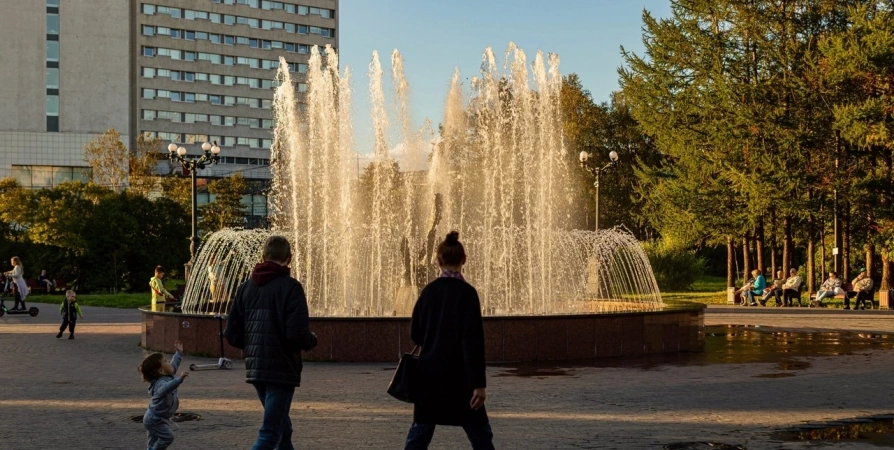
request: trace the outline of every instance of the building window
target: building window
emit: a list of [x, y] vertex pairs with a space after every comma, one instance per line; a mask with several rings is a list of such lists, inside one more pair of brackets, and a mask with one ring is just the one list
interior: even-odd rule
[[46, 116], [59, 116], [59, 99], [58, 95], [47, 95], [46, 102]]
[[49, 7], [59, 7], [59, 0], [47, 0], [46, 2], [46, 6]]
[[142, 6], [142, 10], [143, 14], [151, 15], [155, 15], [156, 9], [155, 5], [149, 4], [143, 4]]
[[55, 62], [59, 61], [59, 41], [47, 41], [46, 47], [47, 53], [47, 61]]
[[155, 34], [155, 27], [151, 26], [144, 25], [142, 28], [142, 34], [148, 36], [154, 36]]
[[47, 30], [47, 34], [55, 35], [59, 35], [59, 18], [58, 14], [48, 13], [46, 18]]
[[59, 68], [46, 68], [46, 87], [49, 89], [59, 89]]
[[143, 47], [143, 56], [151, 57], [155, 56], [155, 48], [151, 47]]

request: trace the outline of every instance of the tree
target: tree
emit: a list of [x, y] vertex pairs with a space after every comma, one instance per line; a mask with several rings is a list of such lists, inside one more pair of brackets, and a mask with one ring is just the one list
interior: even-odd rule
[[163, 148], [163, 143], [161, 139], [157, 137], [152, 137], [148, 134], [142, 134], [137, 138], [135, 151], [130, 154], [129, 161], [129, 190], [140, 195], [147, 197], [153, 192], [161, 190], [161, 177], [155, 176], [154, 169], [161, 156], [161, 151]]
[[205, 233], [210, 233], [228, 227], [241, 227], [245, 225], [244, 211], [245, 207], [242, 200], [248, 189], [248, 184], [240, 172], [229, 177], [216, 180], [210, 183], [208, 189], [210, 194], [215, 196], [213, 201], [201, 207], [201, 226]]
[[131, 155], [128, 149], [121, 140], [120, 132], [111, 129], [98, 135], [91, 141], [84, 145], [84, 160], [91, 166], [93, 175], [93, 182], [99, 185], [108, 186], [116, 191], [120, 191], [126, 186], [130, 167]]
[[894, 12], [894, 1], [865, 1], [859, 7], [851, 9], [847, 19], [849, 26], [825, 38], [820, 44], [826, 80], [839, 96], [834, 108], [835, 126], [845, 140], [853, 146], [847, 154], [846, 166], [852, 170], [849, 196], [851, 209], [865, 229], [867, 264], [870, 268], [876, 245], [881, 250], [882, 264], [882, 289], [891, 289], [894, 285], [894, 208], [892, 169], [894, 165], [894, 119], [890, 113], [894, 108]]

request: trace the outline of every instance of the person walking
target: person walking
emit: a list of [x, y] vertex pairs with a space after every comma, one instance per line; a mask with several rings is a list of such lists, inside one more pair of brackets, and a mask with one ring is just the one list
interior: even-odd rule
[[68, 339], [73, 340], [74, 338], [74, 331], [78, 317], [83, 318], [83, 315], [77, 301], [75, 292], [69, 289], [66, 293], [66, 297], [63, 301], [60, 307], [60, 313], [62, 316], [62, 323], [56, 337], [57, 339], [62, 337], [65, 329], [68, 328], [70, 334], [69, 335]]
[[309, 315], [306, 297], [301, 283], [290, 276], [291, 250], [288, 240], [281, 236], [270, 236], [265, 243], [262, 255], [264, 262], [256, 265], [249, 280], [238, 287], [227, 321], [224, 335], [231, 346], [244, 350], [246, 369], [246, 381], [254, 386], [260, 401], [264, 408], [263, 422], [252, 450], [294, 450], [291, 440], [293, 430], [289, 412], [295, 388], [300, 386], [302, 366], [301, 351], [309, 351], [317, 345], [317, 337], [309, 328]]
[[411, 339], [421, 348], [413, 387], [414, 405], [413, 422], [406, 439], [405, 450], [426, 450], [433, 437], [436, 425], [462, 426], [474, 450], [493, 450], [493, 434], [485, 407], [486, 393], [486, 376], [483, 326], [480, 302], [476, 289], [463, 278], [462, 268], [466, 261], [466, 255], [457, 231], [449, 233], [437, 249], [437, 258], [441, 271], [440, 277], [429, 283], [422, 291], [413, 311], [411, 323]]

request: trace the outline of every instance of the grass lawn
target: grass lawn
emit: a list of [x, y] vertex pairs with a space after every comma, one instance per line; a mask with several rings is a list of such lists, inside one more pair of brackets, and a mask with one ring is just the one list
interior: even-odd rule
[[[77, 294], [78, 303], [83, 306], [93, 306], [123, 308], [135, 308], [151, 304], [151, 296], [149, 292], [129, 293], [101, 294]], [[60, 292], [55, 294], [37, 294], [28, 296], [26, 300], [30, 302], [61, 304], [64, 297]], [[184, 280], [165, 280], [165, 287], [170, 291], [175, 290], [178, 284], [183, 284]]]

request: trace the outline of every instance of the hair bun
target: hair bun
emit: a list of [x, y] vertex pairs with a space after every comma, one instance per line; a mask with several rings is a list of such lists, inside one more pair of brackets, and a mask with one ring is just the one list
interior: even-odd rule
[[447, 234], [445, 239], [444, 242], [449, 245], [454, 245], [458, 243], [459, 243], [459, 232], [457, 231], [452, 231]]

